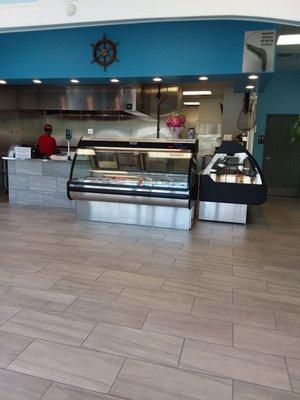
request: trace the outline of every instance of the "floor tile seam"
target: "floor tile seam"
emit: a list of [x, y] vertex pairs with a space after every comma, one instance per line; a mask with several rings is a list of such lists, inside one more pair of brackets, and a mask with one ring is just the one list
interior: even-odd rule
[[[53, 382], [52, 380], [47, 380], [49, 382], [47, 387], [42, 393], [38, 400], [42, 400], [42, 399], [46, 393], [50, 388], [52, 386]], [[45, 380], [47, 379], [42, 378], [40, 378]]]
[[84, 344], [95, 330], [98, 326], [100, 323], [101, 322], [96, 322], [94, 323], [93, 321], [94, 325], [91, 329], [90, 331], [82, 341], [80, 345], [78, 346], [81, 348], [85, 348], [83, 347], [84, 345]]
[[[12, 359], [3, 369], [9, 370], [10, 365], [22, 354], [31, 346], [35, 339], [29, 338], [30, 337], [21, 336], [28, 339], [31, 340], [29, 344], [25, 346], [25, 348]], [[21, 335], [12, 335], [15, 336], [19, 336]]]
[[[270, 327], [268, 326], [254, 324], [256, 325], [251, 324], [252, 322], [253, 321], [244, 322], [240, 321], [242, 322], [237, 321], [237, 322], [221, 319], [220, 319], [217, 317], [202, 316], [201, 314], [197, 314], [196, 312], [192, 310], [192, 312], [191, 316], [198, 317], [214, 321], [229, 323], [245, 326], [250, 328], [263, 329], [267, 329]], [[276, 332], [277, 332], [275, 328], [273, 331]], [[224, 303], [227, 304], [231, 304], [229, 303]]]
[[[213, 301], [218, 303], [233, 304], [232, 301], [233, 300], [228, 301], [216, 299], [213, 299], [210, 297], [198, 295], [194, 295], [183, 293], [178, 293], [176, 294], [187, 296], [194, 297], [196, 301], [196, 299], [202, 300], [206, 300]], [[175, 294], [175, 292], [172, 292], [165, 290], [165, 292]], [[162, 310], [165, 311], [170, 311], [168, 310]], [[162, 292], [164, 292], [163, 289]], [[193, 311], [192, 309], [191, 312]], [[178, 311], [173, 311], [176, 312]], [[170, 312], [172, 312], [171, 310]], [[185, 312], [184, 314], [186, 314]]]
[[[66, 310], [54, 311], [56, 310], [51, 310], [35, 306], [28, 306], [21, 304], [23, 305], [12, 305], [8, 303], [6, 303], [0, 302], [0, 305], [3, 305], [9, 307], [21, 308], [23, 310], [29, 310], [44, 313], [49, 313], [55, 315], [61, 315]], [[75, 298], [74, 302], [76, 300]], [[54, 293], [56, 293], [55, 291]]]
[[235, 345], [221, 344], [198, 339], [194, 339], [185, 337], [184, 339], [187, 340], [198, 342], [204, 344], [210, 344], [217, 347], [224, 347], [228, 349], [235, 350], [239, 350], [244, 351], [251, 354], [256, 354], [266, 356], [270, 356], [275, 357], [282, 360], [285, 358], [283, 357], [292, 358], [300, 361], [300, 355], [299, 358], [294, 357], [290, 357], [285, 355], [273, 353], [266, 353], [261, 351], [249, 349], [243, 347], [239, 347]]
[[[255, 350], [240, 346], [237, 346], [235, 343], [233, 346], [233, 350], [234, 349], [245, 351], [252, 353], [256, 353], [262, 355], [272, 356], [283, 359], [286, 357], [288, 358], [292, 358], [291, 357], [285, 354], [281, 354], [268, 352], [264, 352], [260, 350]], [[295, 360], [299, 360], [300, 362], [300, 356], [299, 354], [299, 358], [294, 357]]]
[[122, 254], [117, 257], [115, 257], [116, 260], [120, 260], [120, 258], [124, 256], [126, 253], [126, 251], [122, 251], [121, 253]]
[[145, 330], [143, 329], [144, 327], [144, 325], [150, 314], [150, 312], [154, 309], [150, 308], [149, 308], [144, 319], [143, 318], [143, 322], [141, 324], [139, 329], [141, 330]]
[[[245, 289], [233, 288], [235, 292], [236, 291], [238, 290], [244, 292], [248, 292], [255, 293], [261, 295], [266, 295], [267, 297], [276, 296], [280, 296], [286, 298], [286, 297], [296, 299], [297, 299], [298, 301], [299, 297], [291, 296], [286, 296], [279, 294], [272, 294], [264, 292], [256, 292], [252, 290]], [[300, 300], [299, 302], [299, 306], [294, 304], [291, 304], [291, 306], [299, 307], [300, 310]], [[277, 311], [276, 307], [275, 309], [274, 307], [274, 311]], [[292, 286], [291, 288], [293, 288]]]
[[277, 331], [280, 332], [280, 329], [279, 331], [278, 326], [275, 312], [276, 311], [272, 310], [272, 314], [274, 319], [275, 326]]
[[[246, 289], [234, 288], [235, 292], [236, 290], [249, 293], [248, 292], [258, 295], [265, 295], [267, 298], [267, 300], [272, 299], [273, 296], [278, 296], [281, 298], [283, 298], [283, 301], [278, 301], [281, 303], [285, 302], [284, 301], [284, 298], [293, 299], [294, 299], [297, 301], [299, 301], [299, 304], [286, 303], [284, 304], [289, 304], [293, 307], [299, 307], [300, 309], [300, 297], [298, 296], [291, 296], [279, 294], [272, 294], [265, 292], [261, 292], [248, 289]], [[291, 288], [293, 288], [292, 286]]]
[[140, 272], [140, 271], [144, 265], [145, 264], [147, 263], [143, 261], [142, 263], [141, 261], [141, 264], [136, 272], [138, 275]]
[[199, 375], [203, 377], [210, 377], [219, 379], [223, 379], [229, 381], [231, 381], [232, 385], [232, 390], [233, 388], [233, 384], [234, 382], [238, 382], [263, 387], [267, 389], [281, 390], [287, 393], [295, 393], [291, 390], [285, 389], [281, 387], [275, 386], [268, 386], [257, 383], [252, 380], [247, 380], [239, 379], [235, 377], [229, 377], [225, 375], [220, 374], [220, 375], [207, 371], [199, 371], [187, 369], [179, 365], [178, 370]]
[[91, 281], [93, 282], [98, 282], [98, 279], [100, 282], [100, 279], [107, 270], [109, 270], [109, 268], [105, 267], [103, 267], [103, 271], [101, 273], [97, 272], [94, 272], [98, 275], [100, 275], [94, 280]]
[[107, 395], [111, 395], [113, 396], [111, 392], [120, 374], [124, 367], [126, 362], [128, 359], [126, 356], [118, 372], [111, 385], [110, 386], [109, 391], [108, 389]]
[[44, 290], [47, 291], [51, 291], [51, 290], [57, 283], [63, 279], [65, 278], [62, 277], [58, 277], [58, 279], [46, 289]]
[[183, 340], [180, 353], [178, 359], [177, 367], [179, 370], [179, 367], [181, 360], [183, 349], [185, 344], [185, 340], [187, 339], [183, 338]]
[[[141, 328], [123, 323], [105, 320], [99, 320], [93, 319], [95, 320], [89, 319], [90, 320], [81, 317], [81, 315], [68, 311], [67, 313], [62, 315], [63, 317], [67, 317], [71, 319], [79, 320], [83, 322], [89, 322], [97, 324], [105, 323], [106, 324], [128, 328], [137, 329], [135, 330], [140, 330]], [[147, 311], [147, 315], [149, 312], [150, 311]], [[123, 303], [122, 303], [123, 305], [125, 304]]]
[[[12, 370], [14, 369], [9, 368], [13, 362], [27, 350], [30, 346], [36, 342], [43, 342], [49, 344], [59, 345], [64, 347], [68, 347], [70, 349], [87, 351], [88, 352], [92, 352], [96, 353], [110, 356], [115, 357], [120, 359], [124, 359], [128, 358], [135, 359], [135, 358], [123, 356], [115, 353], [111, 353], [107, 351], [99, 350], [91, 348], [87, 348], [70, 344], [62, 343], [40, 338], [33, 338], [33, 339], [30, 344], [9, 363], [4, 369]], [[155, 363], [156, 365], [160, 365], [161, 364]], [[59, 381], [56, 382], [59, 383]], [[48, 378], [43, 378], [46, 379]]]
[[[48, 291], [64, 277], [55, 276], [57, 277], [57, 280], [49, 286], [45, 287], [37, 286], [39, 287], [35, 286], [28, 284], [28, 285], [16, 282], [10, 282], [12, 283], [1, 281], [1, 277], [0, 280], [0, 285], [6, 286], [9, 288], [19, 288], [36, 290], [45, 291], [45, 292]], [[37, 277], [42, 279], [44, 276], [42, 275], [37, 275]], [[7, 292], [2, 292], [1, 295], [6, 293]], [[46, 279], [47, 277], [47, 276], [45, 277]]]
[[[177, 368], [177, 366], [176, 367], [168, 363], [168, 361], [158, 360], [157, 361], [148, 359], [147, 360], [147, 356], [133, 355], [124, 355], [120, 354], [117, 352], [111, 352], [108, 350], [100, 350], [94, 347], [80, 347], [81, 349], [86, 350], [92, 351], [103, 354], [116, 356], [122, 358], [124, 358], [132, 360], [148, 362], [157, 365], [165, 366], [169, 366]], [[180, 344], [180, 350], [178, 354], [179, 355], [173, 354], [169, 352], [164, 350], [159, 350], [160, 353], [164, 355], [170, 356], [170, 355], [175, 357], [173, 358], [178, 358], [181, 352], [183, 344]], [[171, 338], [182, 339], [182, 343], [184, 342], [184, 338], [180, 338], [175, 336], [162, 334], [161, 335], [170, 337]], [[146, 347], [142, 344], [138, 344], [134, 343], [134, 344], [138, 349], [142, 349]], [[149, 333], [157, 333], [155, 332], [147, 331], [143, 330], [142, 332]], [[176, 364], [176, 366], [178, 364], [178, 360], [177, 359]], [[149, 351], [153, 350], [151, 347]], [[108, 337], [113, 338], [111, 335]]]
[[[50, 339], [39, 337], [30, 336], [20, 333], [10, 332], [1, 329], [2, 325], [0, 328], [0, 333], [5, 333], [12, 336], [22, 337], [23, 338], [32, 340], [31, 344], [35, 341], [41, 341], [58, 344], [76, 348], [80, 348], [82, 344], [76, 345], [65, 342], [62, 342], [54, 339]], [[95, 328], [95, 327], [98, 323], [98, 321], [94, 321], [81, 319], [73, 319], [74, 320], [80, 322], [84, 322], [93, 324], [96, 325], [92, 327], [92, 332]], [[62, 317], [67, 317], [63, 315], [62, 315]], [[89, 336], [91, 332], [87, 335]], [[72, 319], [72, 318], [69, 317], [69, 319]], [[86, 339], [82, 340], [85, 341]], [[80, 340], [80, 338], [77, 339]]]
[[[163, 311], [168, 312], [175, 312], [171, 310], [167, 310], [164, 308], [155, 308], [152, 306], [143, 305], [141, 306], [136, 304], [128, 303], [125, 301], [121, 301], [123, 300], [118, 298], [115, 302], [116, 304], [120, 303], [124, 305], [130, 306], [141, 307], [148, 309], [151, 308], [155, 310]], [[189, 312], [178, 312], [181, 314], [185, 315], [189, 315]], [[126, 296], [124, 296], [125, 298], [126, 301]], [[120, 294], [119, 298], [121, 296]]]
[[[124, 291], [126, 290], [124, 289], [130, 288], [137, 289], [135, 288], [130, 286], [124, 285], [123, 289], [121, 291], [117, 296], [113, 302], [117, 302], [121, 296], [122, 296]], [[144, 308], [148, 308], [150, 307], [146, 307]]]
[[196, 296], [193, 296], [193, 300], [190, 312], [190, 313], [187, 315], [192, 316], [192, 314], [194, 307]]
[[291, 388], [291, 391], [295, 392], [294, 391], [293, 386], [292, 379], [290, 375], [290, 372], [288, 367], [287, 358], [288, 357], [284, 356], [284, 360], [287, 372], [287, 373], [289, 380]]
[[[75, 386], [69, 383], [65, 383], [59, 382], [56, 381], [43, 378], [39, 378], [39, 379], [48, 380], [50, 383], [49, 387], [47, 389], [43, 394], [41, 398], [39, 398], [39, 400], [43, 400], [43, 398], [47, 392], [51, 387], [52, 386], [56, 384], [66, 386], [67, 388], [71, 388], [77, 390], [82, 390], [93, 393], [96, 396], [102, 395], [107, 396], [111, 396], [110, 394], [103, 392], [99, 392], [92, 389], [87, 389], [80, 386]], [[116, 398], [118, 399], [125, 400], [125, 399], [132, 400], [127, 397], [121, 397], [118, 395], [113, 395], [112, 399]], [[22, 372], [17, 372], [15, 373], [27, 376], [35, 377], [37, 376], [33, 375], [26, 374]]]
[[[158, 291], [161, 291], [163, 287], [166, 282], [167, 278], [160, 277], [158, 278], [162, 279], [162, 283], [158, 289]], [[144, 274], [139, 274], [142, 275]], [[146, 276], [148, 276], [147, 274]]]
[[[139, 252], [140, 250], [139, 246], [137, 249], [136, 247], [132, 249], [132, 246], [130, 245], [134, 245], [138, 243], [129, 243], [130, 247], [129, 245], [127, 249], [125, 249], [120, 247], [120, 250], [125, 252], [132, 251]], [[141, 250], [140, 254], [149, 256], [150, 254], [151, 256], [156, 249], [156, 247], [150, 246], [149, 247], [149, 251], [147, 248], [147, 250], [143, 252]], [[109, 241], [106, 245], [101, 248], [102, 249], [107, 249], [105, 248], [112, 244], [114, 245], [116, 243], [110, 242]], [[146, 245], [143, 246], [147, 247]], [[87, 245], [86, 247], [88, 247]]]
[[[75, 297], [70, 304], [69, 304], [64, 308], [60, 311], [60, 314], [62, 314], [72, 305], [73, 305], [74, 302], [78, 299], [79, 299], [80, 296], [76, 296], [72, 295], [74, 297]], [[54, 293], [56, 293], [55, 291]]]
[[18, 370], [18, 372], [11, 369], [4, 368], [0, 368], [0, 372], [1, 370], [5, 371], [12, 372], [16, 374], [21, 375], [25, 377], [30, 377], [34, 378], [39, 379], [47, 383], [48, 385], [46, 389], [42, 394], [42, 397], [39, 397], [39, 400], [43, 397], [52, 384], [57, 382], [52, 381], [54, 380], [44, 378], [40, 378], [34, 375], [32, 375], [28, 373], [20, 372]]
[[[160, 291], [162, 288], [167, 278], [160, 277], [149, 275], [144, 274], [136, 272], [132, 272], [120, 270], [115, 270], [115, 269], [112, 271], [121, 272], [128, 272], [133, 274], [137, 274], [140, 277], [152, 278], [156, 278], [162, 281], [162, 283], [157, 286], [155, 285], [143, 283], [141, 284], [145, 286], [134, 286], [134, 284], [138, 285], [140, 283], [132, 281], [126, 281], [128, 282], [121, 284], [120, 282], [120, 285], [125, 286], [122, 290], [123, 291], [125, 287], [133, 288], [140, 289], [151, 290], [155, 290]], [[105, 271], [93, 282], [100, 282], [110, 284], [116, 284], [113, 282], [109, 282], [101, 281], [100, 277], [101, 278]], [[119, 278], [115, 277], [117, 278], [110, 278], [113, 280], [118, 280]], [[110, 271], [109, 267], [106, 270]]]
[[258, 386], [270, 389], [281, 390], [287, 393], [291, 393], [293, 391], [271, 386], [267, 386], [259, 384], [256, 383], [252, 381], [248, 381], [240, 379], [225, 376], [212, 373], [209, 373], [205, 371], [201, 371], [191, 370], [180, 366], [178, 367], [169, 366], [158, 364], [151, 362], [143, 360], [138, 360], [130, 358], [127, 358], [127, 360], [134, 360], [145, 364], [158, 365], [165, 368], [169, 368], [173, 370], [184, 372], [191, 374], [195, 376], [200, 376], [203, 378], [214, 378], [226, 380], [226, 381], [231, 383], [231, 388], [233, 382], [239, 382], [248, 384], [252, 384]]
[[5, 324], [15, 317], [22, 311], [24, 310], [21, 308], [17, 311], [17, 312], [10, 317], [2, 323], [0, 325], [0, 332], [1, 330], [1, 329], [3, 326]]

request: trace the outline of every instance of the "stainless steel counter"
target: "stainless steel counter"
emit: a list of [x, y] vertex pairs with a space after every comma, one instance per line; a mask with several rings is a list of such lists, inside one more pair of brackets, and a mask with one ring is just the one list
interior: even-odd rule
[[9, 157], [3, 157], [7, 164], [9, 199], [9, 204], [18, 204], [35, 205], [49, 207], [75, 208], [75, 201], [70, 201], [67, 196], [67, 190], [66, 183], [69, 178], [72, 162], [65, 160], [61, 161], [45, 159], [17, 159]]

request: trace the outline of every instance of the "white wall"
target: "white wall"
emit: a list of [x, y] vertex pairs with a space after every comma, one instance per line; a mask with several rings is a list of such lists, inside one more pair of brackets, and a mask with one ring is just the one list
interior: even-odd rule
[[[105, 1], [93, 0], [15, 0], [16, 4], [5, 4], [7, 0], [1, 0], [0, 5], [0, 29], [35, 28], [42, 27], [84, 24], [115, 23], [133, 21], [144, 21], [172, 19], [205, 18], [238, 18], [283, 21], [300, 24], [300, 0], [270, 1], [252, 0], [248, 2], [237, 0], [211, 0], [206, 2], [197, 0], [114, 0]], [[65, 10], [73, 3], [77, 10], [73, 16], [69, 16]]]
[[222, 116], [220, 108], [220, 103], [224, 100], [221, 98], [205, 98], [200, 100], [200, 106], [196, 107], [184, 106], [183, 111], [187, 117], [187, 129], [190, 127], [196, 128], [194, 129], [201, 134], [208, 133], [217, 133], [217, 128], [222, 122]]
[[183, 111], [187, 117], [187, 121], [186, 128], [184, 133], [191, 127], [196, 129], [197, 134], [198, 132], [199, 146], [199, 155], [201, 156], [211, 154], [213, 154], [218, 143], [217, 139], [221, 136], [221, 131], [222, 115], [220, 107], [220, 103], [224, 100], [221, 98], [200, 98], [200, 107], [194, 107], [184, 106]]
[[240, 133], [241, 133], [237, 126], [238, 117], [241, 110], [242, 111], [244, 94], [242, 93], [234, 93], [233, 88], [231, 87], [225, 89], [224, 97], [223, 102], [224, 111], [222, 121], [222, 135], [227, 134], [232, 134], [233, 137]]

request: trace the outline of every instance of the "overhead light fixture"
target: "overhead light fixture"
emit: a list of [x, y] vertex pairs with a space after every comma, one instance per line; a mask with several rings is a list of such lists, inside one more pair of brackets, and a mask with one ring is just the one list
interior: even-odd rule
[[248, 78], [250, 80], [255, 80], [259, 78], [258, 75], [257, 75], [251, 74], [253, 75], [249, 75]]
[[36, 79], [35, 78], [32, 82], [36, 84], [40, 84], [43, 82], [40, 80]]
[[79, 80], [75, 79], [71, 79], [70, 82], [73, 83], [79, 83]]
[[255, 88], [256, 87], [252, 85], [248, 85], [247, 84], [246, 89], [249, 89], [250, 90]]
[[0, 84], [3, 85], [7, 84], [7, 81], [3, 80], [0, 80]]
[[300, 34], [288, 34], [286, 35], [280, 35], [277, 42], [277, 45], [299, 45], [300, 43]]
[[183, 104], [186, 106], [199, 106], [200, 104], [200, 102], [198, 101], [193, 101], [195, 102], [192, 101], [190, 102], [184, 102]]
[[210, 90], [196, 90], [192, 91], [183, 91], [183, 95], [212, 95], [212, 91]]
[[109, 82], [116, 83], [120, 82], [119, 79], [113, 78], [109, 80], [111, 81]]
[[208, 79], [208, 77], [206, 76], [200, 76], [198, 79], [201, 81], [207, 81]]
[[159, 77], [155, 77], [154, 79], [153, 77], [153, 81], [157, 82], [161, 82], [162, 80], [163, 79]]

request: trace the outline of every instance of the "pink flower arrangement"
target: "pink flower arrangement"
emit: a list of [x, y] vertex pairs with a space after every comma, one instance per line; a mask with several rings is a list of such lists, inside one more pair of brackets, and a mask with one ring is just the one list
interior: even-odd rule
[[182, 113], [174, 113], [168, 117], [166, 121], [166, 125], [169, 127], [184, 127], [186, 122], [186, 116]]

